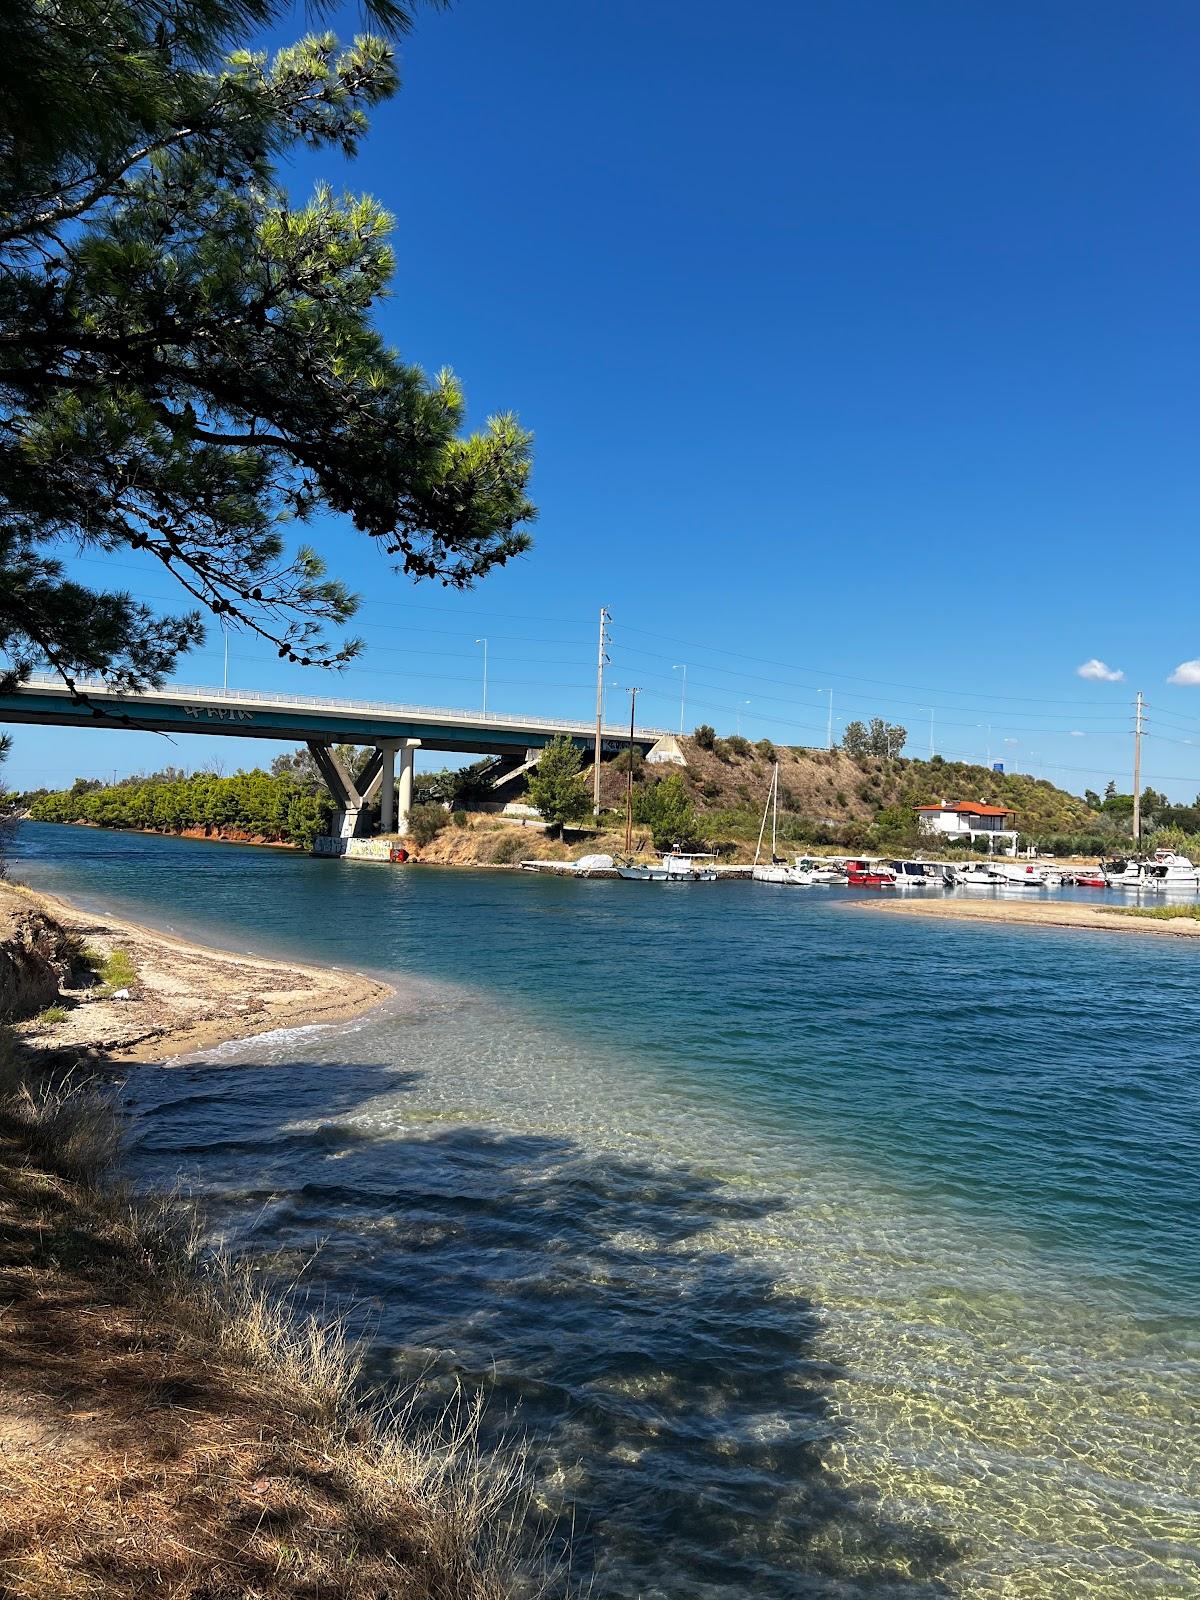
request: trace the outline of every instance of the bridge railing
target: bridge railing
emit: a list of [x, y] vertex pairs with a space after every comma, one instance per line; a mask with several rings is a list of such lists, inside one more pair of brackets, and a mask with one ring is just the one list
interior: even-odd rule
[[[286, 709], [350, 711], [379, 714], [396, 718], [436, 720], [467, 727], [521, 727], [584, 735], [594, 734], [596, 723], [572, 720], [417, 705], [408, 705], [364, 699], [297, 695], [259, 691], [174, 684], [143, 694], [115, 691], [101, 681], [76, 680], [80, 692], [114, 698], [183, 701], [209, 700], [258, 704]], [[32, 674], [22, 687], [64, 690], [63, 680], [49, 674]], [[656, 740], [669, 734], [669, 729], [637, 728], [634, 737], [639, 741]], [[601, 734], [608, 739], [628, 737], [628, 726], [604, 724]]]

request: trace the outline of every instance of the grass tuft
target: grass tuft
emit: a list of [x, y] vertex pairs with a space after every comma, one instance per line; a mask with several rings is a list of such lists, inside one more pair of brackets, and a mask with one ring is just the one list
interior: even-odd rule
[[27, 1437], [3, 1449], [8, 1484], [0, 1524], [0, 1566], [12, 1591], [28, 1600], [151, 1600], [151, 1596], [255, 1596], [257, 1600], [501, 1600], [542, 1591], [542, 1581], [524, 1579], [515, 1554], [528, 1503], [520, 1457], [499, 1464], [480, 1447], [481, 1400], [465, 1397], [429, 1425], [417, 1421], [418, 1394], [372, 1404], [361, 1388], [362, 1348], [343, 1322], [306, 1312], [296, 1283], [281, 1289], [205, 1243], [196, 1211], [177, 1196], [137, 1196], [115, 1180], [120, 1124], [114, 1094], [96, 1077], [39, 1074], [0, 1029], [0, 1218], [25, 1253], [0, 1261], [0, 1293], [9, 1370], [18, 1375]]
[[121, 989], [133, 988], [138, 982], [137, 966], [125, 950], [115, 949], [106, 955], [91, 945], [81, 944], [78, 949], [78, 962], [91, 972], [101, 985], [101, 996], [109, 996]]
[[1134, 907], [1112, 908], [1120, 915], [1161, 920], [1173, 920], [1181, 918], [1200, 920], [1200, 902], [1176, 905], [1165, 905], [1150, 907]]

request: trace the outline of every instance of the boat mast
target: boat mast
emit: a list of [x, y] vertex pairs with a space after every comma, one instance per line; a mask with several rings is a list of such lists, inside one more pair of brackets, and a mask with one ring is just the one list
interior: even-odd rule
[[[771, 784], [769, 788], [764, 807], [753, 866], [758, 866], [768, 813], [770, 809], [777, 784], [778, 772], [778, 763], [776, 763]], [[775, 830], [773, 825], [772, 852], [774, 856], [774, 846]]]
[[773, 791], [772, 830], [772, 863], [774, 864], [777, 854], [777, 827], [779, 763], [775, 762], [772, 787]]
[[758, 859], [763, 849], [763, 835], [766, 831], [766, 813], [771, 810], [771, 793], [774, 789], [774, 779], [779, 770], [779, 764], [777, 761], [774, 765], [774, 773], [771, 773], [771, 781], [766, 792], [766, 801], [763, 805], [763, 818], [758, 827], [758, 843], [754, 847], [754, 865], [758, 867]]

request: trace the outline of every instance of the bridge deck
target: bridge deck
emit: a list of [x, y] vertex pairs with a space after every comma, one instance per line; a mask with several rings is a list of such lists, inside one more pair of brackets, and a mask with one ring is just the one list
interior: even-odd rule
[[[176, 733], [198, 733], [290, 741], [337, 741], [364, 745], [383, 740], [419, 740], [423, 748], [451, 752], [508, 754], [519, 749], [540, 747], [561, 734], [588, 748], [595, 737], [595, 724], [572, 720], [399, 704], [356, 698], [316, 697], [172, 684], [160, 690], [140, 694], [116, 693], [103, 684], [79, 683], [87, 702], [79, 705], [58, 678], [35, 676], [12, 695], [0, 696], [0, 722], [75, 727], [106, 727]], [[629, 740], [629, 727], [607, 723], [601, 733], [606, 748], [619, 747]], [[634, 742], [647, 748], [662, 736], [665, 729], [635, 728]]]

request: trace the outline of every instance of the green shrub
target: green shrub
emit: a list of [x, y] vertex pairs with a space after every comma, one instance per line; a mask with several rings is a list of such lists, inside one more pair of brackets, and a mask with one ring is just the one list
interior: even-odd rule
[[744, 758], [751, 755], [753, 748], [749, 740], [740, 735], [736, 734], [724, 740], [726, 747], [731, 754]]
[[488, 856], [492, 864], [513, 865], [530, 856], [531, 844], [527, 831], [520, 827], [506, 827], [495, 836]]
[[754, 747], [759, 756], [769, 762], [774, 762], [777, 758], [777, 752], [775, 747], [769, 739], [764, 738], [758, 741]]
[[666, 850], [678, 845], [687, 848], [697, 841], [697, 826], [695, 813], [681, 777], [677, 772], [635, 793], [634, 817], [636, 821], [650, 826], [655, 848]]
[[450, 815], [439, 805], [427, 803], [412, 806], [409, 813], [407, 838], [419, 848], [429, 845], [448, 824]]
[[615, 756], [609, 764], [610, 770], [623, 774], [630, 772], [631, 765], [635, 778], [645, 765], [645, 754], [638, 745], [628, 746]]
[[715, 729], [707, 724], [700, 724], [693, 730], [693, 738], [698, 747], [704, 750], [713, 751], [716, 741]]
[[66, 1008], [60, 1005], [53, 1005], [46, 1008], [34, 1018], [34, 1026], [39, 1027], [45, 1027], [59, 1024], [65, 1021], [68, 1015]]

